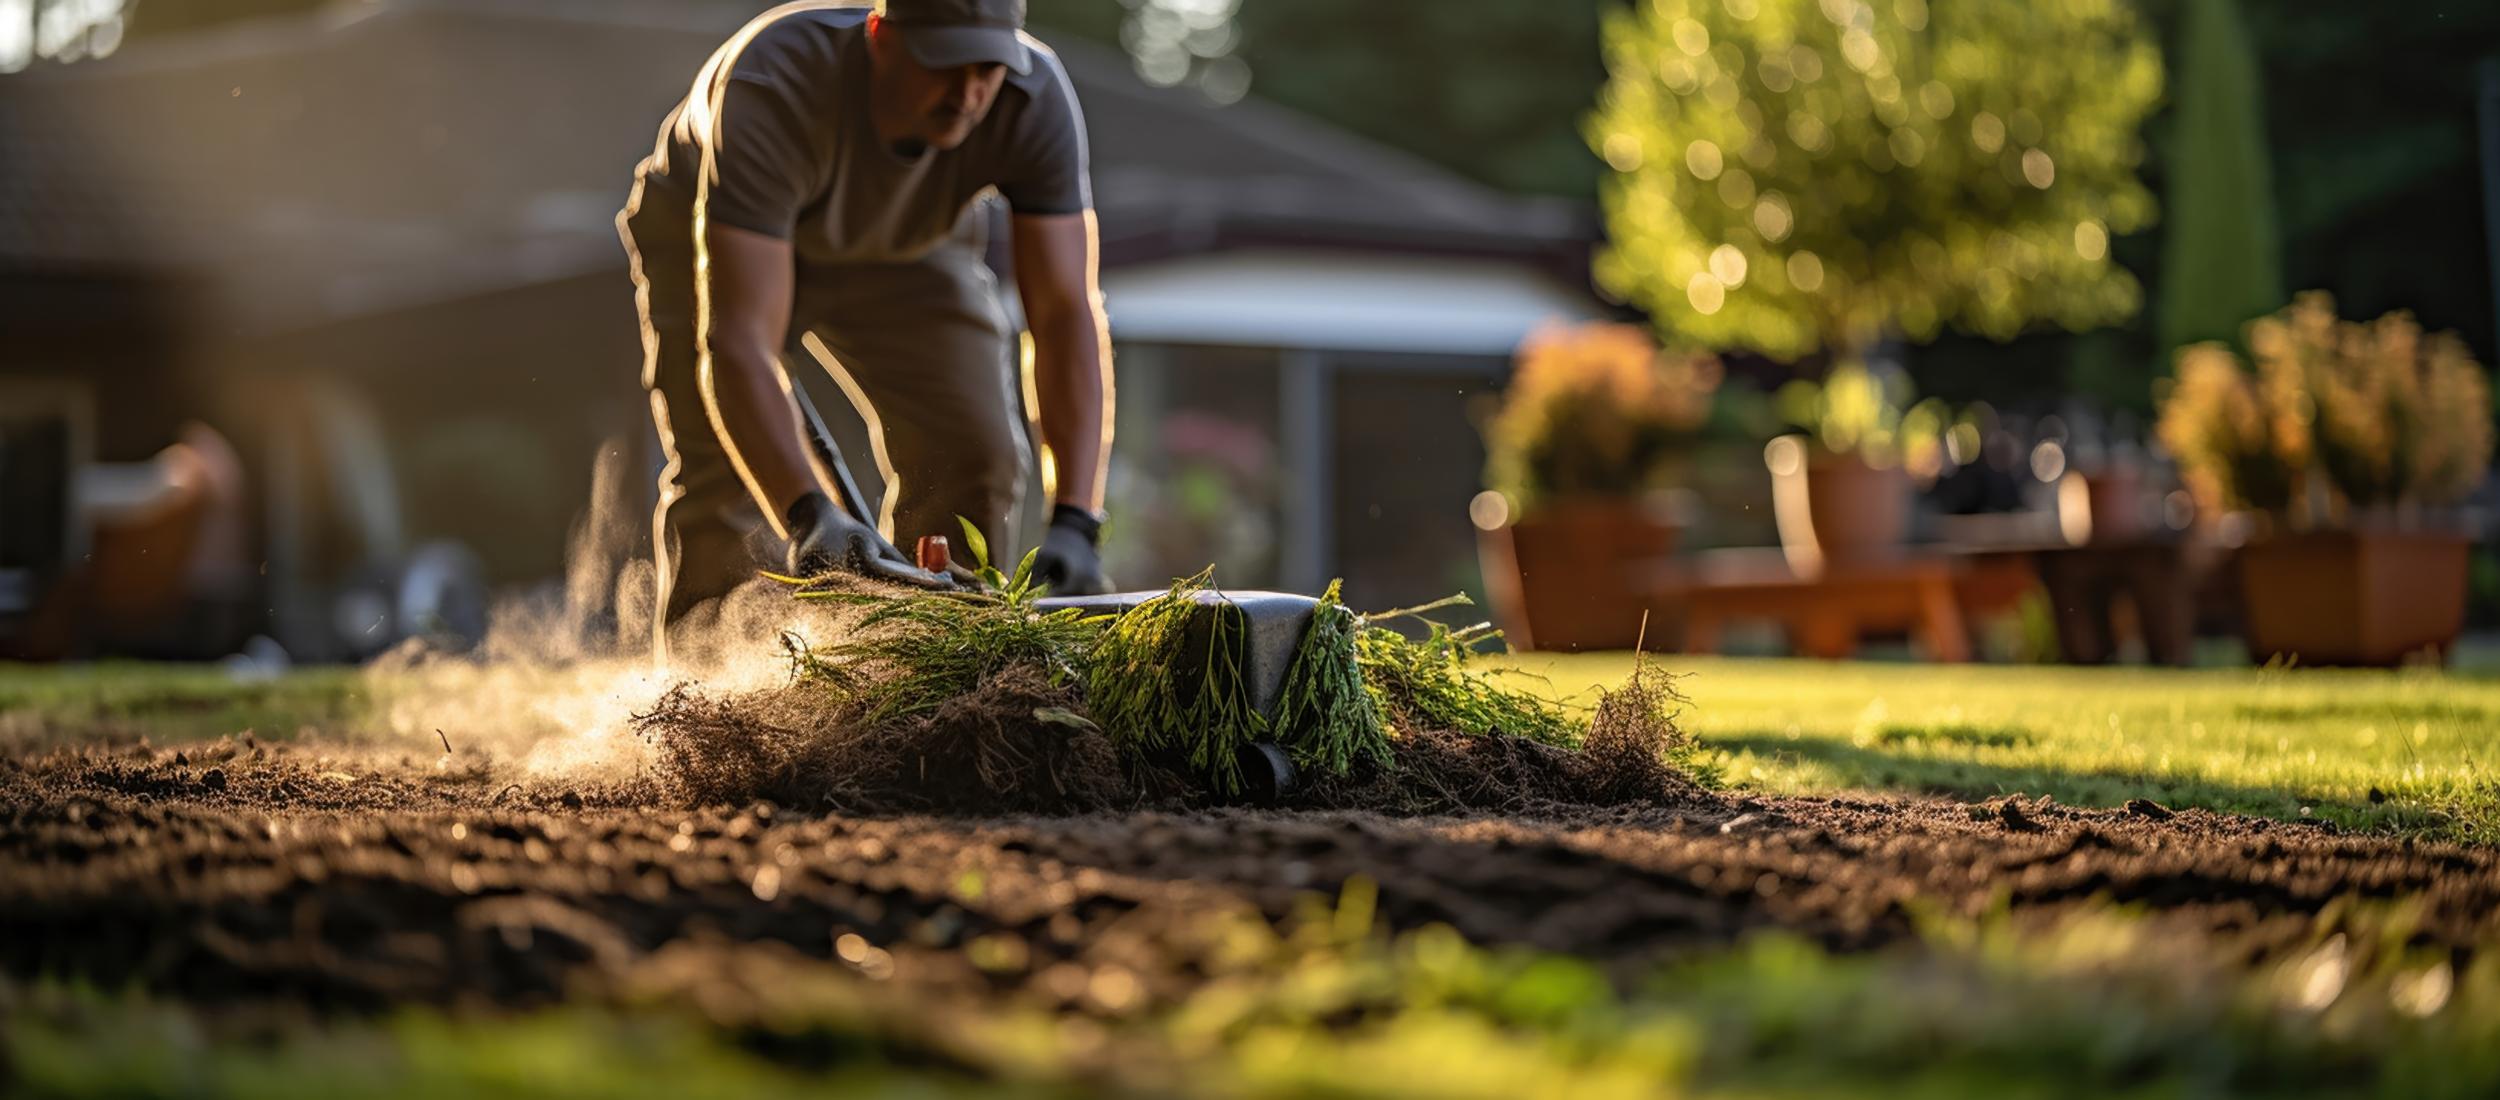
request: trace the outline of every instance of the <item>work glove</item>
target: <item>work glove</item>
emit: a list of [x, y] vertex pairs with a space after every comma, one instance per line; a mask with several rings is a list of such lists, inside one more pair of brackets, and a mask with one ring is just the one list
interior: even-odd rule
[[1085, 509], [1070, 504], [1059, 504], [1055, 508], [1035, 558], [1033, 578], [1055, 596], [1097, 595], [1111, 591], [1111, 585], [1103, 570], [1097, 546], [1101, 524], [1100, 518]]
[[919, 569], [873, 529], [845, 511], [821, 491], [809, 491], [793, 502], [784, 515], [789, 542], [786, 566], [791, 576], [812, 577], [833, 570], [930, 589], [949, 590], [957, 587], [949, 577]]

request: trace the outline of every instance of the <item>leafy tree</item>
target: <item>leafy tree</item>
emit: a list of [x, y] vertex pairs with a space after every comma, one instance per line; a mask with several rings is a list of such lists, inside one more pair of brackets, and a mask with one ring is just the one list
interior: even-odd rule
[[2177, 48], [2181, 60], [2164, 203], [2169, 214], [2161, 276], [2158, 345], [2163, 352], [2203, 340], [2238, 341], [2244, 323], [2282, 307], [2284, 291], [2257, 61], [2235, 0], [2186, 0]]
[[1657, 0], [1605, 21], [1608, 80], [1587, 130], [1590, 143], [1616, 171], [1603, 191], [1613, 246], [1600, 260], [1598, 278], [1680, 337], [1792, 359], [1822, 350], [1847, 360], [1887, 334], [1925, 341], [1947, 323], [2003, 340], [2042, 320], [2077, 329], [2124, 319], [2139, 307], [2138, 283], [2108, 260], [2108, 238], [2147, 223], [2154, 200], [2136, 177], [2140, 123], [2160, 92], [2160, 56], [2123, 0], [1927, 4], [1922, 0]]

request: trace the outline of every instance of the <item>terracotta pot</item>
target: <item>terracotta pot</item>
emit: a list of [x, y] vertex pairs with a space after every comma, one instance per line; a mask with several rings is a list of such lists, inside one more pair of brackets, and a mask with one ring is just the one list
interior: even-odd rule
[[[1651, 497], [1577, 498], [1550, 503], [1515, 521], [1479, 531], [1479, 552], [1490, 599], [1507, 641], [1520, 650], [1630, 649], [1643, 642], [1643, 615], [1652, 609], [1650, 574], [1674, 550], [1682, 528], [1666, 501]], [[1673, 625], [1651, 614], [1645, 641], [1656, 649], [1674, 640]]]
[[2470, 540], [2462, 534], [2440, 531], [2336, 530], [2277, 534], [2249, 542], [2239, 553], [2245, 636], [2252, 658], [2261, 662], [2281, 657], [2306, 665], [2393, 665], [2424, 652], [2442, 660], [2461, 631], [2468, 589]]
[[2145, 534], [2144, 479], [2139, 468], [2129, 465], [2113, 465], [2088, 473], [2070, 468], [2058, 483], [2058, 518], [2062, 534], [2070, 544], [2126, 542]]
[[1777, 438], [1765, 449], [1766, 464], [1773, 474], [1775, 514], [1782, 544], [1793, 569], [1810, 574], [1825, 566], [1888, 558], [1897, 554], [1907, 535], [1912, 506], [1912, 485], [1907, 473], [1898, 467], [1875, 468], [1853, 454], [1833, 454], [1806, 445], [1799, 436]]

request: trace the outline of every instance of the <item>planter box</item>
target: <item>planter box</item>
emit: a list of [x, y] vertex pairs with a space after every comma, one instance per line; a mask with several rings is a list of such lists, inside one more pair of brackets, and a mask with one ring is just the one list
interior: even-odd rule
[[1906, 472], [1897, 467], [1875, 468], [1853, 455], [1834, 454], [1807, 446], [1796, 436], [1774, 440], [1764, 455], [1773, 477], [1775, 514], [1782, 546], [1792, 567], [1801, 575], [1814, 576], [1825, 566], [1884, 561], [1897, 557], [1908, 534], [1914, 490]]
[[[1506, 639], [1519, 650], [1631, 649], [1642, 641], [1643, 618], [1653, 603], [1650, 575], [1674, 549], [1681, 531], [1671, 508], [1653, 498], [1582, 498], [1555, 502], [1515, 522], [1490, 530], [1479, 530], [1479, 552], [1490, 600]], [[1677, 625], [1652, 614], [1645, 639], [1652, 649], [1674, 641]]]
[[2393, 665], [2426, 651], [2442, 662], [2462, 628], [2468, 587], [2470, 540], [2462, 534], [2434, 531], [2342, 530], [2284, 534], [2253, 541], [2239, 551], [2245, 635], [2252, 658], [2261, 662], [2280, 657], [2308, 665]]

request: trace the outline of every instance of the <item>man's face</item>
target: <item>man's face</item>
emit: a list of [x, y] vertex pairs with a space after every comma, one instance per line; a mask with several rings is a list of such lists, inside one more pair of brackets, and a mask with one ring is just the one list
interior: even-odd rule
[[934, 69], [920, 65], [898, 41], [910, 31], [888, 24], [882, 30], [884, 35], [896, 39], [879, 52], [877, 95], [881, 112], [902, 125], [908, 137], [934, 149], [946, 150], [959, 146], [992, 107], [1007, 70], [1003, 64], [989, 63]]

